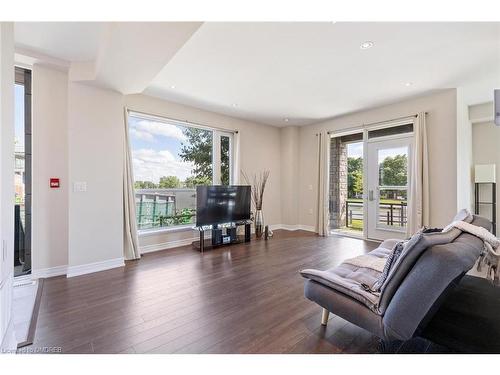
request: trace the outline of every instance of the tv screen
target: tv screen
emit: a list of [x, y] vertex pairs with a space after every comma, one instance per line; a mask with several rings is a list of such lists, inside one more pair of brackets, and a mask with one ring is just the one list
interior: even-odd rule
[[250, 220], [251, 191], [251, 186], [197, 186], [197, 198], [196, 221], [196, 226], [201, 226]]

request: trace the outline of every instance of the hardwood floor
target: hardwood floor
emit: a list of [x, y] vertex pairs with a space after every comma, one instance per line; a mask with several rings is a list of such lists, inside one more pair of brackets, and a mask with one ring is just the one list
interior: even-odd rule
[[72, 278], [58, 277], [45, 280], [35, 339], [33, 347], [61, 347], [64, 353], [368, 353], [376, 351], [377, 339], [367, 332], [332, 314], [327, 328], [320, 326], [321, 308], [304, 297], [303, 292], [304, 281], [297, 271], [304, 268], [316, 268], [325, 269], [336, 265], [346, 258], [362, 254], [376, 247], [376, 243], [342, 237], [322, 238], [308, 232], [276, 231], [274, 238], [217, 249], [201, 254], [187, 246], [144, 255], [140, 261], [127, 262], [125, 267]]

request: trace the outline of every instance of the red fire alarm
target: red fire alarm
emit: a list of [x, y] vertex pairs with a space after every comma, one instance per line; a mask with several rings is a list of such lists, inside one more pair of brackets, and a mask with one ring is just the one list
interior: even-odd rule
[[59, 188], [60, 186], [60, 179], [58, 178], [50, 178], [50, 188]]

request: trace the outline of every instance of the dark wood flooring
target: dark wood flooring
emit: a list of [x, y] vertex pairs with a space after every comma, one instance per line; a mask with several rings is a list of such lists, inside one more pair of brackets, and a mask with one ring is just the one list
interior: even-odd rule
[[144, 255], [140, 261], [127, 262], [126, 267], [72, 278], [58, 277], [45, 280], [35, 339], [33, 347], [61, 347], [63, 353], [371, 353], [377, 350], [377, 339], [368, 332], [332, 315], [326, 328], [320, 325], [321, 308], [303, 297], [303, 280], [297, 271], [304, 268], [325, 269], [336, 265], [346, 258], [362, 254], [376, 247], [376, 243], [342, 237], [323, 238], [307, 232], [276, 231], [274, 238], [268, 241], [263, 240], [221, 248], [202, 254], [187, 246]]

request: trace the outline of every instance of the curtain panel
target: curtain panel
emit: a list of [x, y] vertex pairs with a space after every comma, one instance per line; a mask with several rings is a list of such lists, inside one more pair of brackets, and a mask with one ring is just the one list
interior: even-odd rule
[[125, 107], [124, 114], [124, 159], [123, 182], [124, 224], [124, 258], [128, 260], [140, 259], [139, 245], [136, 218], [134, 182], [132, 160], [129, 136], [128, 119], [128, 112]]
[[409, 194], [410, 200], [408, 208], [408, 221], [407, 234], [410, 236], [422, 227], [429, 225], [429, 183], [428, 160], [428, 145], [427, 140], [426, 117], [425, 111], [418, 113], [414, 122], [413, 156], [411, 162], [411, 176]]
[[327, 132], [321, 132], [317, 134], [317, 146], [318, 168], [318, 188], [317, 211], [317, 231], [320, 236], [329, 236], [329, 199], [328, 195], [329, 189], [329, 175], [328, 171], [329, 163], [329, 144], [330, 138]]

